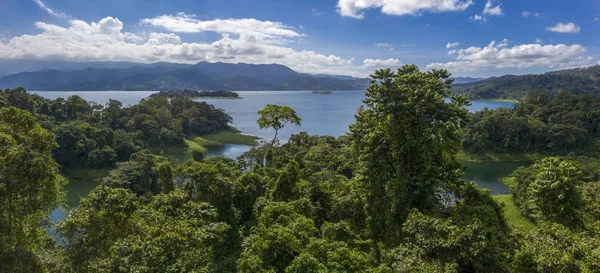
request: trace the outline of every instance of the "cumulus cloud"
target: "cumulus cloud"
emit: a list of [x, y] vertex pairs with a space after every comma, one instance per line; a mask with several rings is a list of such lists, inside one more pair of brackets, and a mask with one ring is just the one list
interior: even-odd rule
[[461, 44], [459, 42], [449, 43], [451, 42], [447, 43], [446, 48], [446, 49], [455, 48], [453, 47], [457, 47]]
[[507, 39], [498, 44], [494, 40], [487, 46], [482, 48], [478, 47], [472, 47], [450, 51], [451, 55], [456, 55], [456, 61], [445, 63], [432, 63], [427, 65], [427, 69], [442, 68], [455, 72], [474, 71], [479, 69], [492, 68], [516, 68], [521, 69], [533, 67], [556, 68], [569, 68], [587, 66], [592, 63], [593, 58], [584, 55], [588, 50], [584, 47], [578, 44], [570, 45], [559, 44], [553, 45], [529, 44], [516, 45], [509, 48]]
[[549, 27], [546, 28], [547, 31], [562, 33], [576, 33], [580, 32], [580, 27], [576, 25], [573, 23], [557, 23], [556, 25]]
[[364, 14], [363, 10], [375, 8], [380, 8], [382, 13], [390, 15], [416, 15], [422, 12], [440, 12], [463, 11], [473, 4], [473, 0], [421, 0], [417, 1], [397, 0], [338, 0], [337, 11], [340, 15], [353, 18], [360, 19], [364, 18]]
[[483, 23], [487, 21], [487, 16], [499, 16], [503, 15], [503, 11], [500, 4], [495, 5], [495, 2], [492, 0], [488, 0], [481, 15], [477, 14], [474, 15], [470, 17], [471, 20], [476, 21]]
[[149, 25], [162, 28], [169, 31], [180, 33], [190, 33], [211, 32], [226, 33], [239, 35], [252, 36], [263, 41], [269, 41], [275, 43], [280, 43], [286, 38], [296, 38], [304, 35], [292, 30], [292, 27], [287, 26], [280, 22], [262, 21], [251, 18], [239, 19], [232, 19], [200, 20], [194, 15], [179, 13], [175, 15], [163, 15], [152, 18], [147, 18], [140, 21], [141, 25]]
[[480, 15], [476, 15], [478, 14], [475, 15], [470, 17], [471, 20], [475, 21], [486, 22], [486, 18]]
[[483, 15], [498, 16], [503, 15], [503, 11], [501, 7], [501, 4], [494, 6], [494, 2], [492, 0], [488, 0], [485, 6], [483, 11]]
[[[220, 33], [221, 37], [212, 42], [200, 43], [187, 43], [174, 33], [152, 32], [148, 34], [136, 34], [123, 32], [123, 24], [118, 18], [106, 17], [97, 22], [88, 22], [72, 19], [67, 27], [41, 22], [34, 24], [42, 32], [38, 34], [16, 36], [4, 41], [0, 41], [0, 58], [11, 59], [57, 59], [75, 61], [128, 61], [145, 63], [158, 62], [195, 63], [200, 61], [236, 63], [240, 62], [261, 64], [268, 63], [280, 63], [300, 72], [317, 73], [330, 73], [363, 76], [367, 74], [365, 69], [352, 65], [353, 59], [343, 58], [339, 56], [322, 54], [309, 50], [296, 50], [285, 45], [271, 42], [275, 38], [283, 37], [292, 39], [301, 35], [285, 27], [282, 23], [260, 21], [252, 19], [242, 20], [221, 20], [219, 25], [213, 21], [203, 22], [184, 20], [184, 24], [165, 27], [173, 30], [210, 31]], [[254, 27], [245, 25], [240, 22], [248, 23]], [[238, 30], [233, 28], [239, 26]]]
[[47, 13], [54, 16], [63, 18], [67, 18], [68, 17], [66, 14], [59, 12], [54, 11], [54, 10], [49, 7], [44, 3], [40, 0], [33, 0], [38, 6], [39, 8], [43, 10]]
[[396, 67], [401, 65], [401, 64], [400, 60], [394, 58], [391, 58], [387, 59], [365, 59], [362, 64], [366, 67]]

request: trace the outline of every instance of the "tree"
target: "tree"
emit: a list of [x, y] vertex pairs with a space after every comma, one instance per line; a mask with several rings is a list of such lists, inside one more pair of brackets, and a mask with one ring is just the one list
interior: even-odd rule
[[53, 244], [47, 244], [47, 239], [44, 228], [51, 211], [60, 205], [64, 179], [58, 175], [58, 166], [51, 156], [51, 150], [57, 146], [52, 133], [42, 128], [35, 120], [29, 112], [12, 107], [0, 109], [0, 265], [0, 272], [45, 272], [40, 254], [50, 248]]
[[161, 164], [160, 164], [158, 168], [158, 179], [160, 187], [160, 191], [167, 194], [175, 189], [175, 186], [173, 174], [173, 170], [170, 163], [169, 162], [165, 162]]
[[367, 211], [370, 235], [375, 244], [382, 242], [391, 245], [398, 243], [401, 236], [402, 226], [411, 208], [428, 211], [438, 208], [442, 205], [439, 192], [448, 189], [448, 185], [458, 180], [461, 175], [461, 166], [456, 160], [456, 154], [460, 147], [461, 138], [459, 130], [468, 120], [468, 111], [463, 107], [469, 103], [464, 96], [452, 97], [450, 102], [445, 101], [452, 81], [448, 79], [450, 75], [446, 70], [434, 70], [430, 72], [422, 72], [414, 65], [401, 67], [396, 73], [388, 69], [378, 70], [371, 76], [373, 80], [365, 93], [366, 97], [363, 101], [366, 106], [359, 109], [355, 123], [350, 126], [350, 137], [358, 163], [355, 169], [366, 190]]
[[536, 171], [534, 180], [527, 190], [529, 197], [528, 205], [533, 213], [533, 217], [540, 220], [548, 220], [566, 225], [577, 225], [581, 223], [580, 209], [582, 205], [581, 197], [577, 187], [580, 182], [582, 172], [574, 166], [571, 162], [554, 157], [550, 157], [544, 159], [533, 167]]
[[297, 116], [297, 115], [294, 109], [288, 106], [281, 106], [273, 104], [267, 104], [267, 106], [258, 112], [260, 116], [257, 122], [261, 129], [267, 128], [271, 128], [275, 130], [275, 134], [270, 146], [273, 148], [276, 141], [279, 130], [283, 128], [286, 124], [290, 123], [300, 127], [302, 118]]
[[51, 151], [57, 146], [52, 133], [40, 127], [30, 113], [13, 107], [0, 109], [0, 205], [0, 245], [19, 246], [30, 246], [35, 243], [40, 229], [40, 224], [59, 203], [63, 181], [58, 175], [58, 166], [51, 156]]

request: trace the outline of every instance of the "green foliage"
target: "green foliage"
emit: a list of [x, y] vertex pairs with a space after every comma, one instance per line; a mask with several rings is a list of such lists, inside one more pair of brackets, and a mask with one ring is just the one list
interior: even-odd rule
[[[469, 125], [467, 132], [499, 133], [493, 139], [515, 149], [525, 146], [523, 135], [504, 131], [518, 125], [546, 127], [547, 138], [537, 140], [550, 151], [564, 151], [575, 126], [594, 133], [596, 101], [562, 95], [563, 103], [543, 92], [536, 92], [513, 110], [488, 111], [474, 116], [475, 123], [468, 125], [467, 101], [463, 96], [447, 99], [450, 76], [445, 70], [422, 72], [415, 66], [405, 66], [397, 71], [377, 70], [348, 137], [313, 136], [303, 133], [292, 135], [287, 143], [275, 146], [278, 130], [289, 123], [301, 123], [292, 108], [270, 104], [261, 111], [260, 126], [276, 130], [273, 142], [260, 142], [236, 161], [225, 157], [204, 158], [203, 146], [218, 145], [215, 138], [229, 128], [230, 117], [211, 106], [180, 98], [153, 97], [125, 109], [119, 101], [110, 100], [105, 107], [88, 103], [77, 97], [49, 101], [19, 89], [0, 92], [0, 272], [293, 272], [600, 272], [600, 182], [599, 164], [595, 157], [546, 158], [528, 168], [521, 168], [506, 180], [514, 196], [495, 196], [461, 179], [463, 166], [457, 162], [463, 128]], [[43, 233], [48, 213], [59, 205], [61, 180], [57, 174], [58, 166], [52, 160], [52, 153], [63, 164], [70, 166], [117, 166], [94, 190], [70, 211], [58, 229], [66, 245], [59, 247]], [[166, 154], [175, 147], [195, 159], [178, 165], [142, 149], [149, 146]], [[485, 137], [472, 136], [470, 142], [486, 148]], [[70, 173], [79, 180], [92, 179]], [[61, 146], [57, 148], [51, 131]]]
[[23, 88], [0, 90], [0, 99], [5, 102], [2, 107], [14, 106], [28, 111], [46, 128], [54, 132], [58, 146], [53, 151], [53, 157], [62, 167], [87, 167], [102, 168], [114, 166], [117, 161], [121, 162], [129, 159], [130, 155], [145, 147], [186, 146], [185, 137], [197, 135], [214, 134], [230, 130], [231, 117], [221, 110], [203, 102], [197, 102], [184, 98], [169, 99], [159, 96], [141, 100], [138, 104], [124, 108], [120, 102], [112, 99], [104, 106], [89, 102], [75, 95], [66, 99], [60, 98], [53, 100], [46, 99], [34, 94], [29, 94]]
[[207, 203], [197, 201], [182, 189], [173, 189], [173, 174], [170, 164], [165, 162], [158, 164], [152, 155], [145, 152], [140, 152], [132, 156], [132, 160], [121, 164], [87, 197], [83, 199], [79, 207], [74, 209], [60, 226], [60, 232], [69, 242], [67, 253], [77, 271], [90, 272], [129, 272], [133, 271], [146, 272], [212, 272], [219, 268], [221, 248], [229, 228], [227, 224], [218, 221], [217, 210]]
[[437, 192], [460, 177], [460, 164], [454, 159], [460, 143], [459, 129], [467, 122], [468, 112], [464, 107], [469, 102], [463, 97], [453, 97], [450, 103], [445, 102], [451, 80], [447, 71], [421, 72], [415, 65], [403, 67], [396, 72], [386, 69], [377, 71], [372, 76], [372, 85], [366, 90], [365, 107], [359, 109], [355, 122], [350, 128], [353, 145], [359, 164], [356, 169], [360, 174], [360, 180], [365, 186], [369, 226], [372, 238], [377, 242], [384, 242], [389, 245], [397, 244], [401, 236], [402, 226], [411, 208], [430, 210], [440, 207], [441, 201]]
[[255, 136], [241, 134], [239, 131], [233, 130], [225, 131], [219, 133], [206, 135], [203, 136], [204, 139], [210, 142], [215, 142], [221, 145], [224, 143], [231, 144], [238, 144], [245, 145], [254, 146], [259, 138]]
[[203, 161], [203, 160], [205, 156], [203, 151], [198, 149], [193, 149], [191, 152], [192, 158], [194, 161], [198, 161], [199, 162]]
[[157, 171], [158, 171], [158, 179], [160, 187], [160, 191], [165, 193], [167, 194], [174, 190], [175, 188], [175, 184], [173, 174], [173, 169], [170, 163], [166, 162], [160, 164]]
[[600, 76], [600, 66], [591, 66], [591, 67], [549, 72], [538, 75], [522, 75], [518, 76], [512, 75], [508, 75], [500, 77], [495, 77], [472, 83], [459, 85], [455, 85], [452, 91], [456, 94], [464, 94], [473, 99], [495, 99], [499, 98], [506, 99], [524, 99], [528, 94], [540, 89], [549, 90], [555, 93], [588, 94], [596, 96], [599, 90]]
[[559, 224], [553, 223], [541, 222], [539, 228], [534, 231], [527, 234], [520, 240], [520, 250], [514, 258], [513, 263], [513, 272], [598, 272], [600, 269], [600, 237], [591, 237], [590, 234], [575, 232]]
[[475, 154], [496, 153], [525, 154], [534, 153], [566, 155], [570, 153], [585, 154], [595, 156], [599, 150], [596, 143], [599, 136], [600, 114], [598, 107], [600, 103], [600, 99], [584, 95], [575, 95], [564, 93], [552, 96], [548, 92], [540, 91], [529, 94], [522, 102], [517, 103], [513, 109], [501, 108], [494, 110], [485, 110], [472, 114], [472, 121], [464, 130], [463, 148], [466, 152]]
[[30, 113], [13, 107], [0, 109], [0, 248], [5, 249], [20, 247], [31, 250], [39, 242], [42, 222], [46, 219], [51, 211], [60, 204], [62, 193], [62, 185], [64, 181], [58, 176], [58, 166], [51, 157], [51, 150], [57, 146], [53, 135], [39, 125]]
[[515, 203], [526, 217], [539, 221], [543, 220], [555, 222], [570, 226], [576, 226], [581, 224], [581, 220], [580, 210], [582, 205], [581, 201], [581, 197], [577, 187], [581, 180], [582, 172], [578, 169], [570, 162], [559, 158], [551, 157], [544, 159], [528, 168], [521, 168], [514, 173], [516, 184], [511, 187], [514, 197]]
[[151, 97], [159, 96], [171, 98], [178, 97], [184, 97], [193, 99], [202, 97], [231, 98], [239, 98], [239, 94], [231, 91], [220, 90], [212, 91], [202, 91], [183, 89], [185, 90], [177, 90], [161, 91], [157, 93], [152, 94]]
[[281, 106], [273, 104], [267, 104], [266, 107], [258, 111], [258, 113], [260, 116], [257, 122], [261, 129], [267, 128], [271, 128], [276, 132], [270, 146], [273, 147], [277, 139], [277, 136], [280, 129], [284, 128], [285, 125], [289, 123], [297, 126], [301, 126], [301, 118], [297, 116], [295, 110], [288, 106]]
[[493, 198], [496, 202], [502, 206], [504, 216], [505, 216], [506, 220], [511, 227], [517, 230], [524, 232], [530, 231], [534, 229], [535, 225], [521, 214], [519, 210], [515, 205], [511, 195], [494, 195]]

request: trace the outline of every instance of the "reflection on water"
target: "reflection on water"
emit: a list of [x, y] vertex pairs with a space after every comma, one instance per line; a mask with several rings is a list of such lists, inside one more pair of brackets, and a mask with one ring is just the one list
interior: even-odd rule
[[507, 186], [501, 183], [500, 179], [509, 175], [519, 167], [530, 165], [527, 163], [519, 163], [507, 162], [503, 163], [485, 162], [480, 163], [478, 162], [462, 162], [466, 169], [463, 178], [465, 180], [474, 182], [481, 188], [489, 189], [492, 195], [501, 194], [510, 194], [509, 190]]

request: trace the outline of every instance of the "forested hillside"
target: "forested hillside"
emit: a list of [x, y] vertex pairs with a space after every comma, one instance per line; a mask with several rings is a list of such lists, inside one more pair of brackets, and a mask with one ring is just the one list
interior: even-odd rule
[[596, 65], [591, 67], [566, 70], [555, 71], [537, 75], [524, 75], [518, 76], [512, 75], [508, 75], [500, 77], [495, 77], [472, 83], [455, 85], [451, 91], [455, 94], [464, 94], [473, 99], [523, 99], [529, 92], [537, 90], [546, 90], [555, 93], [588, 94], [596, 97], [600, 97], [600, 66]]
[[195, 65], [188, 65], [161, 63], [120, 68], [89, 68], [74, 70], [64, 70], [46, 69], [33, 72], [24, 72], [5, 76], [0, 78], [0, 86], [13, 88], [22, 87], [31, 90], [93, 91], [98, 90], [172, 90], [176, 89], [211, 90], [244, 90], [248, 91], [261, 90], [362, 90], [368, 86], [368, 79], [349, 77], [345, 78], [322, 76], [316, 76], [298, 73], [283, 65], [271, 64], [234, 64], [201, 62]]
[[535, 91], [530, 93], [521, 102], [516, 104], [513, 109], [501, 108], [494, 110], [485, 110], [474, 114], [471, 123], [465, 128], [463, 146], [464, 150], [471, 153], [539, 153], [553, 155], [566, 155], [572, 153], [596, 156], [600, 153], [599, 139], [600, 135], [600, 98], [596, 98], [591, 95], [575, 95], [567, 93], [561, 93], [554, 95], [547, 91]]
[[15, 107], [30, 112], [41, 126], [54, 134], [58, 147], [53, 150], [53, 157], [62, 167], [92, 167], [97, 168], [114, 166], [116, 162], [127, 161], [132, 153], [153, 146], [186, 146], [186, 137], [218, 133], [229, 129], [229, 124], [232, 120], [229, 115], [209, 104], [190, 100], [186, 98], [176, 98], [170, 99], [158, 96], [145, 99], [130, 107], [123, 107], [122, 103], [112, 99], [104, 106], [90, 103], [75, 94], [65, 99], [48, 100], [38, 95], [28, 93], [23, 89], [8, 89], [0, 92], [0, 108]]
[[[37, 112], [38, 107], [26, 108], [7, 100], [0, 107], [0, 179], [0, 272], [364, 272], [600, 272], [600, 222], [598, 170], [561, 158], [549, 157], [515, 174], [511, 186], [521, 226], [508, 221], [504, 209], [489, 192], [461, 179], [463, 167], [456, 158], [463, 141], [463, 130], [472, 120], [465, 106], [470, 103], [465, 96], [453, 96], [449, 102], [450, 74], [445, 70], [422, 72], [413, 65], [403, 67], [395, 72], [389, 69], [376, 71], [365, 98], [347, 135], [342, 137], [314, 136], [303, 133], [292, 135], [287, 143], [279, 145], [277, 132], [286, 126], [300, 125], [302, 121], [291, 107], [270, 104], [259, 112], [258, 126], [276, 131], [272, 140], [263, 141], [235, 160], [222, 157], [205, 159], [201, 154], [179, 165], [143, 150], [131, 154], [129, 161], [121, 163], [58, 224], [59, 235], [65, 239], [65, 245], [57, 245], [44, 231], [50, 211], [60, 205], [64, 180], [58, 174], [58, 165], [52, 158], [52, 151], [61, 148]], [[168, 104], [164, 98], [152, 98], [125, 111], [130, 116], [145, 116], [143, 109], [163, 109], [164, 114], [180, 111], [179, 104]], [[116, 119], [103, 109], [97, 123], [108, 127], [126, 117]], [[156, 120], [157, 132], [170, 126]], [[124, 123], [125, 127], [136, 124], [135, 118]], [[25, 97], [17, 91], [15, 98]]]

